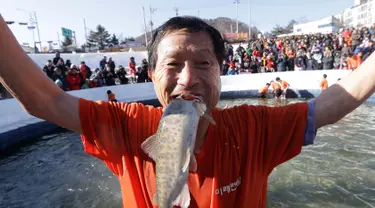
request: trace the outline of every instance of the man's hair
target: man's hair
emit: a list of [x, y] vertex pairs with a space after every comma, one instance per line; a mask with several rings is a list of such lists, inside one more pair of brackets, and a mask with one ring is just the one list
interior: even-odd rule
[[164, 37], [171, 32], [179, 30], [184, 29], [191, 33], [200, 32], [204, 32], [208, 33], [212, 41], [214, 49], [215, 54], [221, 70], [222, 68], [222, 62], [225, 57], [225, 52], [224, 41], [220, 33], [213, 27], [209, 25], [199, 18], [187, 16], [181, 17], [174, 17], [170, 19], [158, 28], [156, 30], [154, 34], [151, 42], [148, 47], [148, 60], [150, 65], [149, 69], [154, 70], [156, 66], [158, 56], [157, 52], [157, 48], [159, 44], [163, 37]]
[[111, 94], [112, 93], [111, 90], [107, 90], [107, 94]]
[[278, 77], [277, 76], [275, 80], [278, 81], [281, 79]]
[[325, 74], [322, 75], [324, 76], [322, 77], [327, 78], [327, 75]]

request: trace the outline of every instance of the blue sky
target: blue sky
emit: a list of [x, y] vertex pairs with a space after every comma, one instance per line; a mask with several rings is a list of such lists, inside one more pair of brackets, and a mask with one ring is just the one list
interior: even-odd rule
[[[106, 1], [100, 0], [65, 0], [61, 1], [53, 0], [0, 0], [0, 14], [8, 21], [28, 22], [29, 18], [29, 13], [17, 10], [17, 8], [29, 11], [36, 11], [39, 22], [41, 41], [57, 41], [59, 31], [61, 41], [61, 27], [70, 28], [76, 32], [77, 40], [79, 45], [83, 44], [85, 40], [83, 18], [86, 19], [87, 28], [91, 29], [95, 29], [96, 25], [100, 24], [104, 25], [109, 32], [123, 37], [140, 35], [144, 30], [142, 11], [142, 6], [145, 6], [147, 22], [149, 19], [149, 5], [156, 9], [153, 15], [154, 26], [158, 26], [171, 17], [175, 16], [174, 6], [179, 8], [179, 15], [198, 15], [198, 9], [201, 18], [214, 18], [222, 16], [236, 19], [236, 7], [233, 0], [110, 0]], [[355, 0], [314, 0], [310, 1], [302, 0], [251, 0], [251, 15], [252, 25], [256, 26], [262, 31], [269, 31], [277, 24], [285, 25], [290, 20], [304, 18], [309, 20], [313, 20], [340, 13], [344, 9], [353, 5]], [[25, 27], [15, 24], [9, 26], [20, 43], [32, 43], [32, 32]], [[249, 21], [249, 14], [248, 10], [249, 0], [240, 0], [239, 9], [239, 20], [248, 23]], [[35, 30], [36, 38], [37, 34]]]

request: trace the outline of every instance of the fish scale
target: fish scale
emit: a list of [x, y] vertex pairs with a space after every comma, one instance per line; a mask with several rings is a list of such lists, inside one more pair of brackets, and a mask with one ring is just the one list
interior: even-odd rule
[[[196, 133], [200, 117], [206, 110], [206, 106], [200, 99], [190, 100], [184, 100], [181, 95], [169, 105], [165, 109], [156, 134], [147, 139], [141, 146], [145, 153], [149, 155], [156, 163], [156, 194], [154, 198], [154, 203], [160, 208], [169, 208], [175, 205], [183, 207], [189, 206], [190, 202], [190, 194], [188, 189], [187, 182], [191, 157], [194, 157], [193, 152], [195, 141]], [[209, 119], [213, 120], [208, 116]]]

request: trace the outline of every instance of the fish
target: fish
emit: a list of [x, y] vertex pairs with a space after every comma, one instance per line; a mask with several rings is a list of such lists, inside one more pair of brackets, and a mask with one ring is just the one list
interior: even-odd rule
[[207, 107], [200, 96], [188, 95], [184, 94], [177, 97], [165, 108], [156, 133], [148, 138], [141, 144], [141, 148], [149, 157], [155, 161], [156, 171], [156, 192], [153, 198], [153, 203], [160, 208], [170, 208], [174, 206], [179, 206], [182, 208], [187, 208], [190, 204], [190, 193], [187, 182], [189, 171], [197, 172], [197, 163], [194, 154], [194, 149], [199, 120], [202, 116], [215, 126], [216, 124], [212, 117], [207, 112]]

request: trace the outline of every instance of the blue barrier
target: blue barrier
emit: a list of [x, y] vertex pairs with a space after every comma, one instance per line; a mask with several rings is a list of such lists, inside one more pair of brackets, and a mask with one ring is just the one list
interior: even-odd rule
[[[290, 85], [289, 97], [312, 98], [320, 94], [319, 83], [323, 74], [327, 74], [327, 78], [329, 85], [336, 83], [337, 79], [348, 75], [351, 72], [342, 70], [322, 70], [320, 71], [284, 72], [276, 73], [254, 74], [249, 74], [229, 76], [225, 76], [221, 77], [222, 86], [221, 99], [249, 98], [258, 96], [258, 89], [262, 88], [266, 83], [278, 77], [287, 81]], [[0, 150], [3, 150], [22, 141], [28, 141], [54, 131], [59, 128], [58, 126], [32, 116], [26, 113], [15, 99], [8, 99], [4, 100], [0, 100]], [[75, 96], [91, 100], [107, 100], [106, 90], [111, 90], [116, 96], [117, 100], [124, 102], [141, 102], [148, 105], [152, 105], [156, 106], [160, 105], [156, 97], [152, 83], [143, 83], [139, 84], [122, 85], [74, 91], [68, 92]], [[368, 100], [375, 101], [375, 97], [373, 96]]]

